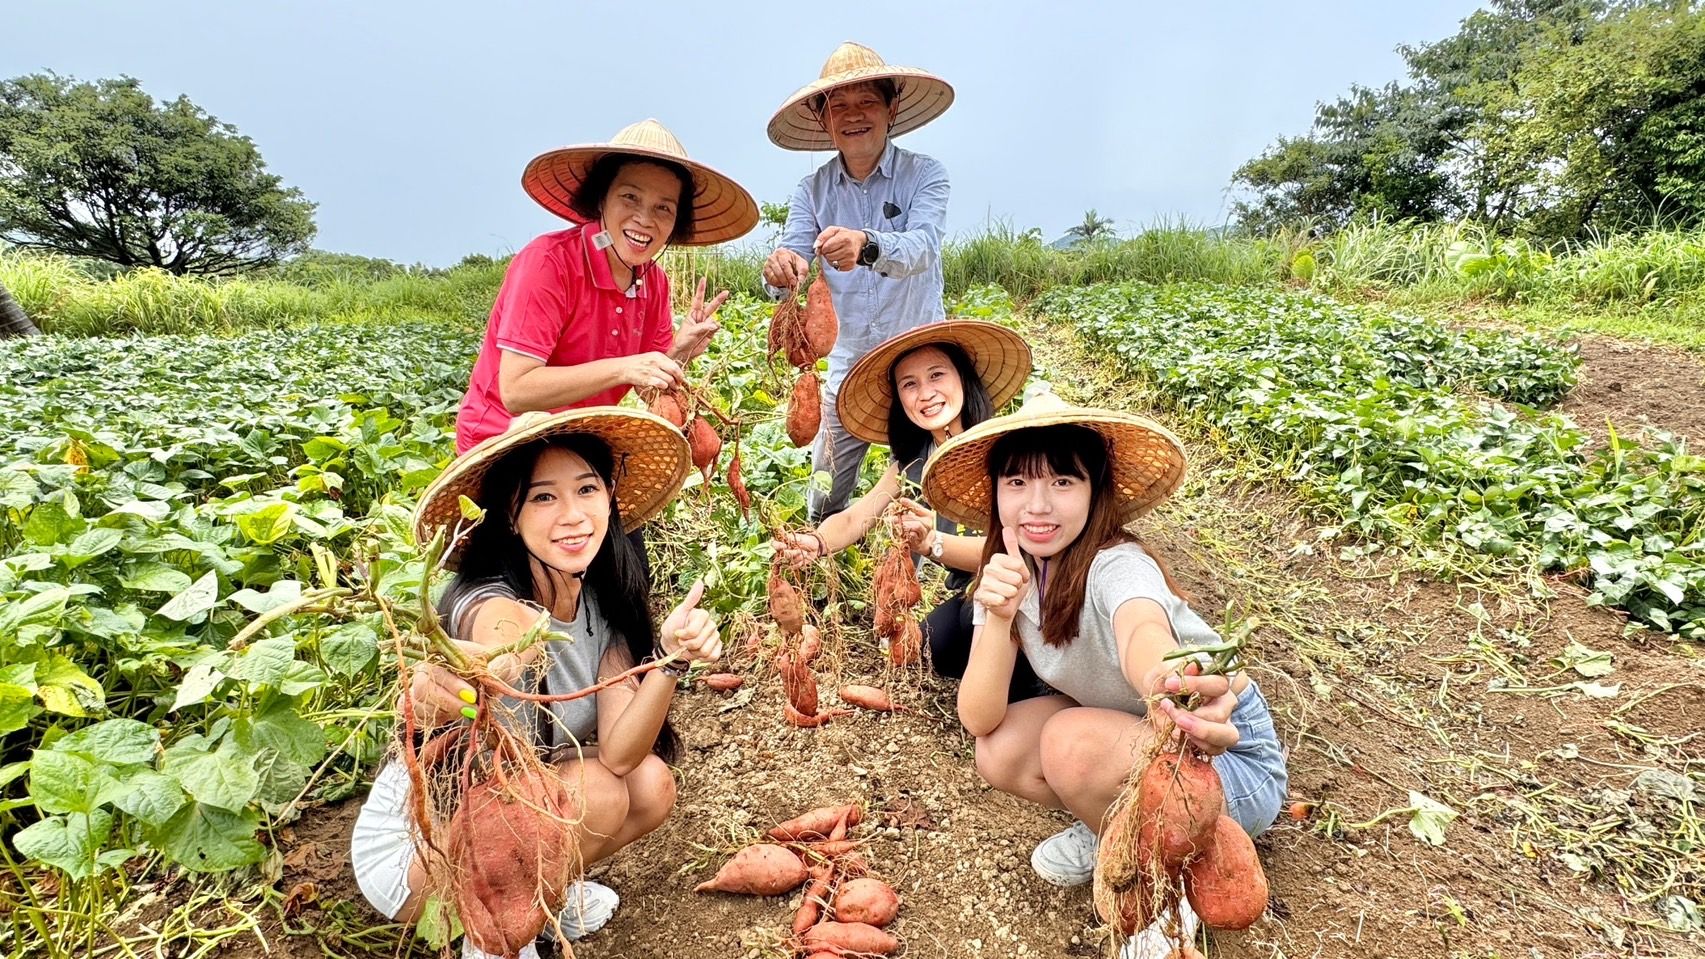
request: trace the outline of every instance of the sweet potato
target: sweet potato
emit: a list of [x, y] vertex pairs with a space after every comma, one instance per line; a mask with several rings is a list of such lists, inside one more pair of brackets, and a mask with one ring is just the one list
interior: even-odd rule
[[739, 689], [743, 684], [743, 677], [737, 674], [729, 673], [713, 673], [705, 675], [702, 679], [703, 684], [708, 688], [719, 691], [730, 691]]
[[889, 658], [892, 665], [899, 666], [908, 666], [921, 662], [922, 634], [919, 626], [915, 619], [908, 615], [898, 620], [897, 630], [891, 639], [889, 649]]
[[805, 947], [834, 952], [885, 955], [891, 954], [900, 944], [897, 939], [883, 930], [865, 923], [832, 921], [820, 923], [807, 931], [804, 936]]
[[882, 928], [892, 922], [897, 915], [900, 905], [898, 896], [888, 884], [873, 878], [858, 878], [843, 883], [837, 892], [834, 903], [834, 914], [837, 921], [863, 923]]
[[1253, 924], [1267, 910], [1268, 884], [1252, 841], [1235, 820], [1221, 814], [1205, 850], [1184, 867], [1184, 885], [1187, 898], [1204, 924], [1214, 929], [1241, 930]]
[[793, 387], [789, 402], [786, 425], [789, 438], [795, 447], [803, 448], [811, 444], [819, 431], [821, 424], [821, 410], [820, 383], [814, 371], [806, 370], [800, 374]]
[[873, 607], [873, 631], [877, 636], [892, 637], [896, 632], [899, 625], [899, 615], [893, 607], [877, 602]]
[[773, 311], [767, 337], [767, 354], [773, 355], [779, 352], [789, 352], [789, 348], [802, 337], [801, 327], [803, 318], [797, 296], [791, 291], [784, 291], [784, 295], [777, 303]]
[[807, 880], [807, 869], [798, 855], [780, 845], [764, 843], [749, 846], [741, 850], [720, 869], [714, 878], [698, 885], [694, 892], [716, 891], [765, 896], [786, 893], [800, 886]]
[[816, 278], [809, 286], [803, 320], [803, 338], [814, 360], [828, 356], [838, 337], [838, 319], [833, 306], [831, 292], [823, 275], [820, 271]]
[[686, 425], [686, 405], [678, 389], [670, 389], [659, 393], [648, 405], [648, 410], [673, 424], [679, 429], [684, 429]]
[[1163, 752], [1153, 758], [1139, 779], [1136, 798], [1137, 812], [1137, 845], [1170, 873], [1175, 873], [1193, 855], [1205, 848], [1224, 809], [1224, 796], [1219, 777], [1208, 761], [1187, 747], [1180, 751]]
[[841, 687], [838, 693], [841, 700], [855, 706], [875, 711], [891, 711], [895, 708], [888, 693], [880, 688], [866, 685], [851, 684]]
[[786, 635], [799, 635], [804, 622], [805, 609], [803, 597], [799, 590], [787, 581], [779, 564], [772, 564], [767, 586], [768, 606], [770, 614]]
[[814, 728], [825, 724], [834, 719], [852, 714], [850, 709], [838, 708], [821, 711], [811, 715], [805, 714], [796, 709], [792, 703], [784, 703], [784, 716], [789, 723], [795, 726], [805, 728]]
[[778, 658], [778, 668], [788, 704], [804, 716], [813, 716], [818, 712], [819, 693], [815, 674], [791, 650]]
[[785, 841], [806, 841], [825, 838], [832, 834], [838, 825], [844, 821], [847, 826], [856, 826], [862, 819], [862, 808], [855, 804], [821, 807], [807, 811], [772, 828], [765, 834], [770, 838]]
[[821, 633], [815, 625], [805, 624], [801, 628], [801, 638], [797, 647], [797, 654], [800, 661], [807, 665], [813, 663], [821, 653], [822, 647]]
[[1125, 802], [1118, 806], [1106, 822], [1101, 834], [1096, 866], [1097, 881], [1102, 881], [1115, 890], [1126, 890], [1151, 868], [1150, 851], [1136, 843], [1137, 803]]
[[821, 860], [809, 869], [810, 877], [800, 906], [796, 913], [792, 927], [795, 935], [801, 934], [818, 922], [826, 905], [834, 870], [833, 862], [827, 860]]
[[693, 465], [708, 475], [709, 469], [721, 451], [722, 441], [707, 419], [702, 416], [694, 417], [688, 437]]
[[749, 518], [751, 505], [751, 495], [744, 482], [742, 472], [742, 461], [736, 444], [736, 451], [730, 460], [727, 468], [726, 479], [731, 492], [740, 508], [742, 518]]
[[796, 844], [800, 851], [824, 858], [834, 858], [849, 854], [859, 847], [858, 841], [841, 838], [831, 838], [829, 839]]
[[477, 783], [468, 791], [449, 824], [449, 851], [456, 905], [469, 939], [481, 950], [511, 957], [533, 941], [564, 902], [578, 862], [572, 830], [573, 802], [562, 782], [549, 768], [537, 767], [508, 771], [501, 782], [495, 778]]

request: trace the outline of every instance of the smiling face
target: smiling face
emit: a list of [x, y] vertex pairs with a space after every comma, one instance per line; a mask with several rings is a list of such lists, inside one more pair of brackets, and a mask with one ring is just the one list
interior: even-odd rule
[[866, 82], [837, 87], [828, 93], [819, 117], [835, 148], [849, 166], [874, 165], [880, 158], [887, 145], [888, 131], [895, 117], [895, 106], [888, 102], [873, 83]]
[[999, 477], [996, 490], [1000, 526], [1015, 528], [1022, 550], [1038, 559], [1048, 559], [1060, 554], [1082, 534], [1089, 517], [1092, 491], [1087, 478], [1057, 473], [1044, 467], [1035, 475], [1012, 474]]
[[961, 432], [960, 417], [964, 407], [963, 382], [955, 366], [945, 352], [935, 346], [925, 346], [907, 353], [894, 367], [894, 380], [897, 400], [909, 420], [920, 428], [937, 435]]
[[594, 469], [579, 455], [561, 448], [550, 448], [540, 454], [522, 498], [514, 524], [531, 557], [549, 570], [572, 576], [584, 573], [599, 550], [608, 529], [611, 510], [611, 491]]
[[601, 220], [615, 246], [611, 248], [627, 264], [637, 264], [651, 260], [660, 253], [673, 233], [685, 190], [679, 176], [664, 166], [641, 161], [625, 162], [617, 171], [604, 197]]

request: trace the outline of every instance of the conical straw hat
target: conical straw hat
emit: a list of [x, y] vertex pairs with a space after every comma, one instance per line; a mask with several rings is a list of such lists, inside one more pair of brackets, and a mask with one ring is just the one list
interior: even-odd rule
[[[506, 455], [533, 441], [564, 434], [585, 433], [597, 436], [610, 446], [616, 466], [613, 481], [624, 530], [630, 532], [660, 512], [676, 495], [690, 470], [691, 458], [686, 438], [670, 422], [646, 411], [625, 407], [605, 406], [573, 409], [558, 413], [528, 412], [514, 418], [505, 433], [484, 440], [453, 461], [423, 493], [413, 519], [417, 542], [425, 544], [442, 527], [451, 532], [462, 518], [459, 501], [463, 495], [478, 503], [485, 474]], [[503, 509], [503, 504], [481, 503], [488, 509]], [[503, 518], [489, 516], [484, 522], [503, 522]]]
[[891, 371], [897, 359], [916, 348], [942, 343], [953, 343], [965, 351], [989, 395], [994, 410], [998, 410], [1019, 393], [1032, 369], [1030, 346], [1016, 332], [985, 320], [951, 319], [914, 328], [883, 341], [857, 361], [842, 382], [836, 401], [838, 419], [849, 433], [866, 442], [888, 444], [888, 416], [894, 400]]
[[897, 88], [895, 119], [888, 136], [895, 137], [921, 127], [945, 112], [954, 100], [954, 91], [946, 81], [922, 69], [889, 65], [872, 49], [850, 41], [838, 46], [824, 64], [819, 79], [799, 89], [775, 113], [767, 128], [769, 138], [781, 148], [802, 151], [830, 151], [836, 148], [810, 104], [815, 97], [839, 86], [886, 78], [896, 80]]
[[573, 209], [573, 200], [593, 165], [604, 155], [612, 153], [672, 161], [688, 168], [693, 178], [694, 225], [691, 234], [675, 243], [682, 246], [707, 245], [733, 240], [750, 231], [758, 221], [760, 210], [750, 194], [731, 178], [702, 163], [690, 159], [682, 145], [669, 130], [653, 118], [626, 126], [607, 142], [565, 147], [544, 153], [528, 163], [521, 183], [528, 194], [552, 213], [578, 224], [586, 219]]
[[1118, 411], [1071, 406], [1050, 392], [1031, 397], [1018, 412], [984, 421], [944, 444], [925, 466], [924, 497], [941, 515], [973, 529], [989, 529], [991, 508], [987, 457], [996, 440], [1008, 433], [1024, 429], [1073, 424], [1094, 429], [1108, 441], [1118, 508], [1123, 522], [1137, 518], [1163, 502], [1181, 484], [1187, 468], [1183, 446], [1167, 429], [1146, 418]]

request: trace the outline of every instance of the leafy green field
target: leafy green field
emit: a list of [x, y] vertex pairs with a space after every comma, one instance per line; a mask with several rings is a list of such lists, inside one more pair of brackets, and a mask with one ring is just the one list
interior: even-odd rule
[[1522, 407], [1557, 400], [1575, 380], [1569, 354], [1540, 340], [1490, 333], [1449, 331], [1434, 322], [1396, 317], [1307, 295], [1222, 287], [1129, 285], [1054, 291], [1036, 305], [1116, 353], [1135, 376], [1153, 381], [1169, 403], [1204, 417], [1238, 443], [1261, 450], [1348, 527], [1379, 538], [1449, 542], [1498, 557], [1519, 552], [1545, 570], [1589, 573], [1596, 598], [1622, 607], [1647, 624], [1705, 641], [1705, 460], [1674, 440], [1647, 447], [1617, 436], [1608, 450], [1591, 451], [1587, 436], [1567, 420]]

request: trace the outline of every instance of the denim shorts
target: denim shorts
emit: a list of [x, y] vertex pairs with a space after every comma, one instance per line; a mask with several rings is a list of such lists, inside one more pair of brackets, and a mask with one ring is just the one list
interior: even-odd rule
[[1212, 763], [1222, 782], [1228, 813], [1252, 837], [1268, 829], [1277, 818], [1288, 794], [1288, 777], [1284, 759], [1268, 705], [1255, 683], [1251, 681], [1240, 697], [1230, 720], [1240, 735], [1239, 743], [1230, 750], [1213, 758]]

